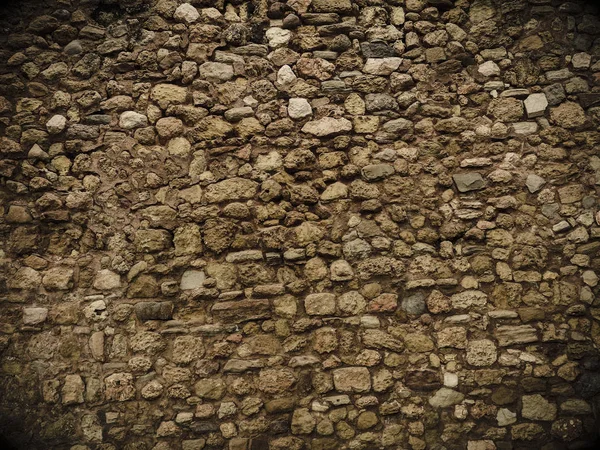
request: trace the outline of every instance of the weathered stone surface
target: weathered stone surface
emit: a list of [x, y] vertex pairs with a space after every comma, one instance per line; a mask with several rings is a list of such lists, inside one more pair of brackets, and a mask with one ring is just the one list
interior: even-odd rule
[[213, 378], [209, 378], [198, 381], [194, 386], [194, 390], [196, 394], [199, 398], [210, 400], [218, 400], [222, 398], [226, 391], [226, 385], [222, 380]]
[[550, 119], [559, 126], [569, 129], [577, 128], [585, 124], [586, 119], [585, 114], [581, 106], [573, 102], [566, 102], [550, 110]]
[[458, 174], [453, 175], [454, 181], [459, 192], [468, 192], [478, 190], [485, 188], [485, 182], [480, 174], [475, 172], [470, 173]]
[[529, 174], [526, 180], [526, 184], [528, 189], [531, 193], [535, 193], [537, 192], [544, 186], [546, 182], [543, 178], [539, 176], [534, 174]]
[[296, 383], [297, 379], [293, 371], [286, 368], [264, 368], [259, 373], [258, 389], [263, 392], [271, 394], [281, 394], [287, 391]]
[[40, 307], [32, 307], [28, 308], [23, 308], [23, 325], [37, 325], [42, 323], [46, 321], [48, 314], [48, 309]]
[[302, 119], [311, 115], [312, 113], [312, 109], [307, 99], [301, 98], [290, 98], [288, 105], [288, 115], [293, 119], [297, 120]]
[[470, 341], [467, 347], [466, 359], [469, 364], [480, 367], [492, 365], [497, 359], [497, 352], [496, 345], [491, 340], [483, 339], [482, 340]]
[[468, 290], [453, 295], [450, 299], [453, 307], [457, 309], [465, 309], [475, 307], [480, 307], [484, 306], [487, 302], [487, 296], [484, 292], [476, 290]]
[[368, 165], [362, 168], [362, 174], [365, 179], [369, 181], [374, 181], [382, 179], [395, 173], [393, 166], [386, 164], [376, 164], [374, 165]]
[[206, 200], [210, 203], [219, 203], [227, 201], [234, 201], [245, 200], [253, 198], [256, 194], [258, 186], [256, 182], [242, 178], [233, 178], [210, 185], [206, 188], [205, 195]]
[[400, 352], [404, 350], [404, 343], [400, 340], [395, 338], [391, 335], [381, 330], [365, 330], [362, 336], [363, 344], [367, 347], [380, 349], [384, 348], [390, 350]]
[[229, 302], [218, 302], [213, 306], [211, 311], [216, 318], [224, 322], [232, 322], [236, 323], [270, 317], [270, 304], [268, 300], [257, 299], [255, 300], [248, 299], [250, 300], [233, 301]]
[[497, 328], [495, 334], [500, 346], [509, 346], [517, 344], [524, 344], [538, 341], [537, 333], [535, 328], [529, 325], [511, 326], [505, 325], [507, 326], [501, 326]]
[[293, 434], [310, 434], [315, 427], [316, 423], [316, 419], [312, 416], [307, 408], [301, 408], [295, 410], [292, 415], [291, 424], [291, 430]]
[[136, 389], [133, 384], [133, 377], [131, 373], [114, 373], [104, 379], [105, 390], [105, 394], [108, 401], [112, 401], [123, 402], [135, 398]]
[[55, 135], [61, 133], [66, 127], [67, 123], [67, 119], [63, 116], [58, 114], [51, 117], [46, 123], [46, 127], [48, 131], [51, 135]]
[[417, 293], [403, 298], [401, 304], [401, 308], [409, 314], [414, 315], [418, 315], [423, 314], [426, 310], [426, 305], [424, 295]]
[[533, 395], [524, 395], [522, 398], [522, 409], [521, 413], [524, 418], [532, 420], [551, 421], [556, 418], [557, 410], [556, 405], [549, 402], [542, 396], [538, 394]]
[[339, 311], [342, 315], [354, 315], [362, 313], [365, 309], [367, 305], [365, 298], [357, 291], [350, 291], [345, 293], [338, 297], [337, 302], [337, 307]]
[[77, 404], [84, 403], [84, 392], [85, 386], [81, 376], [77, 375], [67, 375], [64, 380], [64, 384], [61, 391], [62, 403], [65, 405]]
[[536, 94], [531, 94], [525, 99], [524, 104], [528, 118], [533, 118], [544, 115], [545, 111], [548, 106], [548, 101], [544, 93], [538, 93]]
[[497, 76], [501, 74], [500, 69], [496, 63], [492, 61], [486, 61], [485, 63], [481, 64], [478, 68], [478, 73], [486, 77], [488, 77]]
[[312, 315], [330, 315], [335, 313], [336, 305], [336, 298], [335, 294], [327, 293], [321, 293], [319, 294], [311, 294], [306, 297], [304, 301], [305, 310], [307, 314]]
[[363, 68], [363, 72], [375, 75], [389, 75], [393, 72], [396, 71], [402, 62], [402, 58], [393, 57], [389, 58], [368, 58]]
[[324, 13], [332, 12], [339, 13], [349, 13], [352, 9], [352, 5], [350, 0], [335, 1], [331, 0], [315, 0], [311, 2], [312, 8], [315, 12]]
[[185, 103], [187, 96], [187, 89], [183, 87], [175, 85], [169, 84], [160, 84], [155, 86], [152, 90], [151, 95], [151, 99], [157, 102], [161, 107], [165, 107], [171, 104], [180, 104]]
[[140, 302], [135, 304], [135, 313], [140, 321], [151, 320], [168, 320], [172, 318], [173, 309], [174, 307], [173, 302]]
[[188, 3], [183, 3], [176, 8], [173, 14], [173, 19], [189, 24], [196, 22], [200, 16], [199, 13], [195, 7]]
[[464, 395], [457, 391], [448, 388], [442, 387], [430, 398], [428, 402], [432, 407], [437, 408], [444, 408], [460, 403], [464, 399]]
[[335, 389], [340, 392], [351, 392], [362, 393], [370, 391], [371, 387], [371, 379], [369, 371], [366, 367], [347, 367], [334, 370], [333, 373], [333, 380]]
[[44, 287], [48, 290], [55, 291], [62, 291], [70, 289], [72, 285], [74, 272], [73, 269], [66, 267], [56, 267], [50, 269], [45, 272], [42, 278], [42, 283]]
[[321, 201], [327, 202], [330, 201], [347, 198], [349, 192], [348, 188], [344, 183], [337, 182], [329, 185], [321, 195], [320, 197]]
[[345, 118], [337, 119], [329, 117], [326, 117], [315, 121], [308, 122], [303, 126], [302, 131], [306, 133], [314, 135], [318, 137], [324, 137], [352, 131], [352, 123]]
[[251, 1], [165, 0], [59, 0], [1, 5], [0, 136], [0, 435], [17, 448], [188, 450], [466, 448], [471, 450], [584, 448], [594, 437], [593, 399], [600, 393], [599, 262], [600, 106], [599, 10], [581, 1], [326, 0]]
[[120, 127], [128, 130], [136, 128], [143, 127], [148, 125], [148, 120], [146, 116], [140, 113], [133, 111], [126, 111], [121, 114], [119, 121], [119, 125]]
[[188, 270], [183, 273], [180, 284], [180, 290], [189, 290], [196, 289], [202, 287], [206, 278], [204, 271], [194, 270]]
[[213, 82], [222, 82], [230, 80], [234, 74], [232, 66], [228, 64], [215, 62], [207, 62], [199, 66], [199, 73], [201, 77]]
[[101, 269], [96, 275], [93, 286], [97, 289], [102, 290], [108, 290], [106, 291], [117, 289], [121, 286], [121, 282], [119, 274], [107, 269]]

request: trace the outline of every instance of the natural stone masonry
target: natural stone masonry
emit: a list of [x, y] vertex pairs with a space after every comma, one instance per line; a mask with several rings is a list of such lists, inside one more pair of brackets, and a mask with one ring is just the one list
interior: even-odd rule
[[598, 437], [600, 401], [600, 11], [594, 2], [550, 0], [26, 0], [2, 2], [0, 11], [0, 435], [18, 450], [162, 450], [583, 449]]

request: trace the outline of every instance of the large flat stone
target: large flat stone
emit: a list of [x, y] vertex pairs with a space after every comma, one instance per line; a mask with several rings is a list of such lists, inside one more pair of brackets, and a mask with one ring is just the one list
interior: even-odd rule
[[464, 395], [457, 391], [445, 387], [441, 387], [429, 400], [429, 403], [432, 407], [437, 408], [443, 408], [451, 406], [460, 403], [464, 399]]
[[533, 118], [543, 116], [548, 105], [548, 101], [544, 93], [535, 93], [530, 95], [525, 99], [524, 104], [528, 118]]
[[484, 189], [485, 187], [485, 182], [480, 174], [476, 172], [470, 172], [466, 173], [457, 174], [453, 175], [453, 179], [457, 188], [461, 192], [467, 192]]
[[163, 302], [139, 302], [134, 307], [136, 315], [140, 321], [153, 320], [171, 320], [174, 307], [173, 302], [167, 301]]
[[529, 325], [515, 326], [510, 326], [509, 325], [496, 327], [495, 336], [500, 346], [508, 346], [529, 343], [536, 342], [538, 341], [537, 330], [533, 327]]
[[324, 118], [314, 121], [307, 122], [302, 129], [303, 132], [320, 137], [332, 136], [338, 134], [352, 131], [352, 123], [348, 120], [344, 118], [340, 118], [338, 119], [330, 117], [324, 117]]
[[340, 392], [352, 392], [359, 393], [368, 392], [371, 388], [371, 380], [369, 370], [365, 367], [347, 367], [334, 370], [333, 373], [333, 381], [336, 390]]
[[246, 200], [254, 198], [257, 192], [258, 184], [254, 181], [242, 178], [232, 178], [210, 185], [206, 188], [205, 197], [209, 203], [218, 203], [228, 201]]
[[247, 321], [268, 318], [271, 316], [270, 305], [269, 301], [265, 299], [245, 299], [247, 300], [220, 302], [215, 303], [211, 310], [214, 318], [222, 322], [230, 322], [239, 323]]

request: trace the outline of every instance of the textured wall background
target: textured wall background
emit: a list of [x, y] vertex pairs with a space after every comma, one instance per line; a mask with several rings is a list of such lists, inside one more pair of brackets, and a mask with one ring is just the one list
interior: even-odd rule
[[269, 449], [580, 449], [594, 440], [599, 426], [594, 413], [600, 393], [599, 201], [600, 171], [600, 15], [591, 2], [458, 0], [348, 0], [230, 1], [52, 0], [9, 2], [0, 11], [0, 430], [16, 449], [126, 450]]

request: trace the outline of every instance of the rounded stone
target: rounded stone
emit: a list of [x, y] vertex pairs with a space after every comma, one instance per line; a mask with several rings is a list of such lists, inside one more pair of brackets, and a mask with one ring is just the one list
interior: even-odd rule
[[67, 124], [67, 120], [64, 116], [60, 115], [55, 115], [50, 118], [46, 124], [46, 128], [51, 135], [55, 135], [61, 133], [65, 129]]
[[481, 367], [492, 365], [497, 359], [497, 349], [495, 344], [491, 340], [484, 339], [480, 340], [472, 341], [468, 343], [466, 357], [468, 363], [474, 366]]

